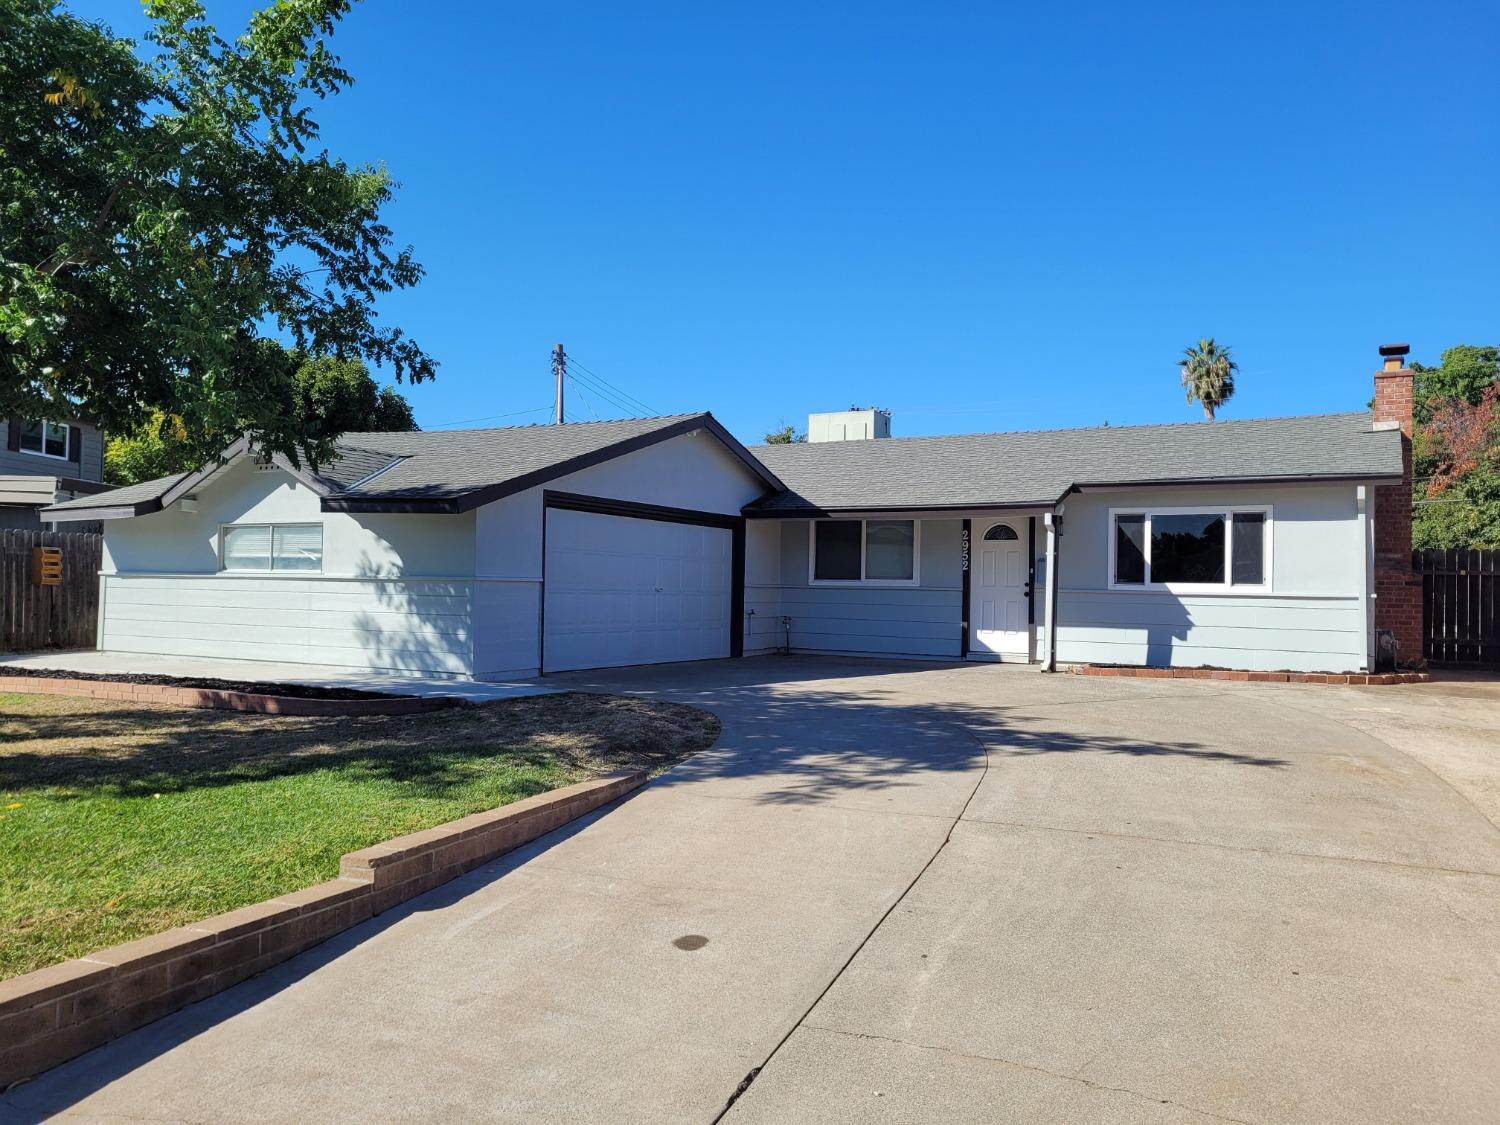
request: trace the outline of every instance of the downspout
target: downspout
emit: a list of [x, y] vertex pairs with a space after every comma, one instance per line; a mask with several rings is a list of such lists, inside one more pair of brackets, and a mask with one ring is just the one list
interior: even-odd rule
[[1052, 511], [1043, 515], [1046, 532], [1046, 580], [1044, 630], [1045, 642], [1045, 656], [1040, 670], [1053, 673], [1056, 669], [1056, 643], [1058, 580], [1058, 541], [1062, 531], [1061, 520], [1063, 506], [1060, 502]]
[[1360, 484], [1356, 489], [1356, 501], [1363, 552], [1360, 578], [1361, 606], [1363, 617], [1363, 669], [1366, 673], [1375, 671], [1376, 644], [1375, 639], [1375, 603], [1372, 594], [1374, 587], [1375, 542], [1374, 538], [1375, 530], [1371, 506], [1372, 488]]

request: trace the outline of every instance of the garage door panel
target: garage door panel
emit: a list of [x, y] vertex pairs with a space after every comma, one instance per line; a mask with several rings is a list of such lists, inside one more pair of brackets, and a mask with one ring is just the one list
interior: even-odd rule
[[727, 657], [730, 653], [732, 534], [728, 529], [552, 508], [547, 516], [545, 638], [545, 666], [548, 671]]

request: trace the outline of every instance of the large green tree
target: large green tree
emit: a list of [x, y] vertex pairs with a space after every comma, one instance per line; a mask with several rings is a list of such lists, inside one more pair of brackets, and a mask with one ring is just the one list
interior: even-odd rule
[[[413, 431], [418, 429], [409, 402], [393, 388], [379, 386], [361, 361], [324, 357], [310, 359], [286, 352], [284, 360], [290, 373], [291, 398], [284, 404], [284, 413], [298, 417], [311, 442], [320, 444], [352, 431]], [[192, 470], [204, 463], [193, 443], [186, 441], [184, 419], [157, 409], [128, 433], [108, 437], [105, 452], [105, 477], [110, 484], [125, 485]], [[232, 424], [214, 438], [221, 447], [230, 444], [245, 427]]]
[[144, 48], [71, 14], [52, 0], [0, 0], [0, 415], [84, 414], [123, 434], [157, 413], [180, 420], [180, 442], [196, 459], [212, 455], [225, 432], [238, 426], [263, 448], [317, 460], [328, 455], [328, 435], [289, 405], [297, 397], [283, 341], [307, 355], [360, 359], [387, 369], [398, 380], [421, 381], [434, 374], [434, 362], [398, 328], [379, 324], [374, 306], [380, 294], [417, 283], [423, 273], [408, 249], [397, 249], [381, 215], [394, 187], [383, 167], [349, 164], [319, 148], [313, 104], [351, 84], [328, 40], [353, 0], [280, 0], [254, 15], [243, 35], [227, 40], [208, 24], [198, 0], [143, 0], [152, 25]]

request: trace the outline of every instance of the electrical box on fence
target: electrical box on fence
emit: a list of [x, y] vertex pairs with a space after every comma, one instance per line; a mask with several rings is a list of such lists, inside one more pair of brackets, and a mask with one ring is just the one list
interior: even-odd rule
[[32, 580], [35, 585], [56, 586], [63, 584], [63, 556], [61, 548], [55, 547], [38, 546], [32, 548]]

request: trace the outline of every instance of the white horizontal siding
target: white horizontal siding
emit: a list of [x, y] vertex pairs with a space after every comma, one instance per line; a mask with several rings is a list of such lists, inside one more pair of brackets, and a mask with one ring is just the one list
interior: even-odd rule
[[472, 615], [469, 583], [443, 580], [353, 580], [330, 578], [245, 578], [222, 576], [105, 575], [100, 646], [104, 650], [315, 664], [376, 670], [472, 674]]
[[779, 588], [780, 611], [791, 618], [791, 643], [794, 650], [827, 653], [899, 655], [957, 658], [960, 654], [961, 594], [959, 589], [883, 587], [852, 587], [784, 586]]
[[1067, 663], [1099, 663], [1183, 667], [1217, 666], [1244, 669], [1346, 672], [1359, 670], [1363, 659], [1363, 609], [1358, 597], [1286, 597], [1247, 595], [1193, 597], [1151, 592], [1131, 593], [1066, 590], [1059, 593], [1058, 660]]

